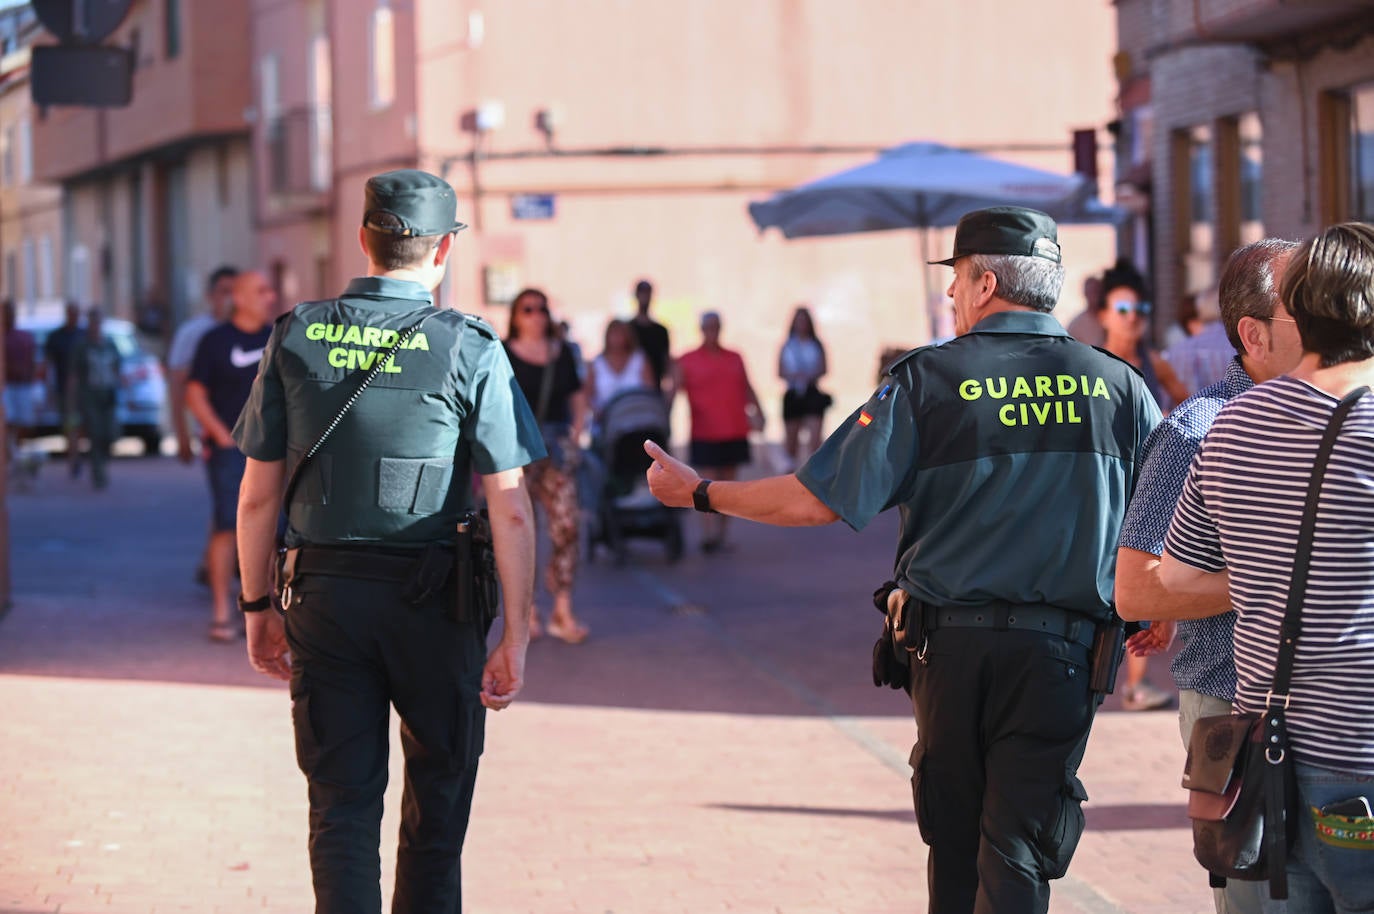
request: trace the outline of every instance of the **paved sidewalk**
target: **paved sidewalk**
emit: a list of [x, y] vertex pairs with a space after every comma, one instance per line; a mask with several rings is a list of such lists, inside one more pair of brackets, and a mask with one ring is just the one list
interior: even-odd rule
[[[589, 565], [577, 591], [594, 636], [579, 648], [545, 641], [532, 646], [528, 692], [514, 708], [491, 716], [465, 861], [466, 910], [481, 912], [923, 912], [925, 852], [914, 827], [905, 760], [915, 732], [904, 696], [868, 684], [867, 656], [879, 617], [863, 603], [891, 556], [891, 529], [780, 531], [740, 524], [736, 553], [707, 560], [694, 551], [673, 567], [648, 543], [625, 568]], [[0, 624], [0, 912], [298, 912], [311, 910], [303, 781], [295, 768], [285, 689], [249, 671], [241, 650], [206, 641], [207, 597], [189, 579], [204, 532], [203, 480], [198, 470], [151, 460], [118, 462], [111, 491], [96, 497], [49, 469], [33, 493], [10, 497], [17, 606]], [[1179, 778], [1183, 758], [1173, 712], [1129, 714], [1102, 712], [1084, 763], [1088, 826], [1068, 878], [1056, 883], [1051, 910], [1057, 914], [1209, 911], [1205, 877], [1192, 861]], [[399, 796], [398, 753], [394, 752], [381, 866], [389, 892]]]

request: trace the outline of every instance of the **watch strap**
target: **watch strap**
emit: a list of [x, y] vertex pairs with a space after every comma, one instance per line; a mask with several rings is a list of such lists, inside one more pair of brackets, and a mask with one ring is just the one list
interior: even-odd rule
[[239, 611], [243, 613], [253, 613], [265, 611], [271, 607], [272, 603], [272, 599], [270, 594], [261, 597], [251, 601], [245, 600], [241, 592], [237, 598], [237, 603]]
[[705, 479], [701, 479], [693, 492], [693, 502], [695, 510], [704, 513], [718, 513], [711, 506], [708, 494], [708, 488], [712, 481]]

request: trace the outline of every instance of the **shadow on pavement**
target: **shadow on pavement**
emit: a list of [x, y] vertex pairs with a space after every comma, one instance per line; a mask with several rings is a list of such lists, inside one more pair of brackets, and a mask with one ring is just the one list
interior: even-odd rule
[[[575, 592], [579, 613], [593, 628], [589, 641], [573, 647], [546, 637], [530, 647], [524, 700], [554, 704], [762, 715], [911, 718], [907, 696], [871, 686], [871, 648], [882, 622], [869, 595], [890, 574], [896, 517], [883, 517], [858, 535], [843, 525], [787, 530], [735, 521], [730, 528], [736, 547], [729, 555], [704, 555], [699, 549], [695, 516], [684, 511], [687, 554], [671, 565], [658, 541], [635, 542], [628, 563], [617, 568], [606, 555], [582, 566]], [[208, 529], [208, 495], [203, 468], [166, 458], [116, 460], [109, 489], [95, 493], [86, 480], [71, 480], [60, 463], [48, 466], [31, 492], [10, 494], [14, 608], [0, 626], [0, 673], [162, 681], [282, 688], [248, 668], [243, 640], [227, 645], [209, 641], [210, 593], [193, 580]], [[549, 598], [540, 590], [538, 601], [546, 613]]]

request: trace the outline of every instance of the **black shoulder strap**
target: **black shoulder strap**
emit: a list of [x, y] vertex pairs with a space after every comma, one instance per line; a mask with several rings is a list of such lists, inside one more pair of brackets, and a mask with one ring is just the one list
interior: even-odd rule
[[1271, 696], [1286, 697], [1290, 684], [1297, 641], [1300, 635], [1302, 606], [1305, 599], [1321, 488], [1328, 462], [1342, 426], [1348, 414], [1369, 388], [1360, 387], [1347, 394], [1337, 406], [1326, 428], [1315, 457], [1297, 542], [1295, 558], [1285, 615], [1280, 630], [1280, 643]]
[[361, 379], [348, 399], [309, 448], [302, 455], [294, 467], [283, 492], [282, 511], [289, 512], [290, 505], [304, 468], [316, 455], [363, 392], [385, 368], [392, 358], [417, 331], [427, 318], [435, 312], [432, 308], [414, 324], [402, 331], [393, 345], [375, 361], [370, 369]]

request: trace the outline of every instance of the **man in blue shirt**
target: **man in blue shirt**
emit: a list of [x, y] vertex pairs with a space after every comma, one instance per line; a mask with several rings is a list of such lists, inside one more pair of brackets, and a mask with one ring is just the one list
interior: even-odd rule
[[[1207, 601], [1168, 592], [1160, 585], [1158, 571], [1166, 533], [1194, 457], [1224, 404], [1257, 384], [1282, 375], [1297, 365], [1302, 352], [1298, 331], [1277, 293], [1285, 264], [1296, 244], [1270, 238], [1239, 249], [1230, 257], [1220, 281], [1219, 298], [1225, 332], [1236, 352], [1223, 380], [1197, 392], [1173, 411], [1146, 440], [1144, 467], [1124, 522], [1117, 557], [1116, 596], [1119, 614], [1128, 619], [1150, 619], [1166, 607]], [[1234, 610], [1194, 621], [1157, 622], [1133, 637], [1127, 645], [1133, 654], [1148, 655], [1167, 650], [1177, 630], [1185, 641], [1170, 669], [1180, 692], [1180, 727], [1185, 747], [1198, 717], [1230, 713], [1236, 686], [1232, 641]], [[1229, 880], [1226, 888], [1214, 890], [1217, 913], [1259, 914], [1263, 883]]]
[[780, 525], [817, 525], [841, 519], [857, 530], [892, 506], [902, 515], [892, 601], [905, 609], [918, 643], [908, 663], [918, 739], [911, 756], [917, 825], [929, 847], [929, 909], [940, 914], [1042, 914], [1049, 908], [1049, 881], [1064, 876], [1082, 831], [1084, 790], [1077, 773], [1099, 697], [1090, 687], [1090, 651], [1096, 628], [1111, 619], [1114, 545], [1138, 471], [1141, 448], [1160, 415], [1139, 373], [1123, 361], [1074, 341], [1052, 315], [1064, 278], [1056, 226], [1045, 213], [1018, 207], [996, 207], [967, 214], [956, 229], [951, 295], [957, 335], [952, 341], [912, 351], [891, 367], [880, 389], [835, 432], [796, 474], [748, 482], [708, 481], [649, 442], [651, 490], [664, 502]]
[[230, 433], [248, 399], [270, 331], [268, 316], [275, 301], [275, 292], [261, 272], [251, 271], [234, 276], [231, 294], [233, 307], [228, 319], [204, 333], [196, 347], [185, 387], [185, 402], [202, 429], [203, 449], [212, 499], [212, 531], [206, 553], [206, 566], [213, 604], [209, 638], [223, 643], [237, 638], [237, 627], [233, 624], [232, 579], [235, 557], [235, 536], [238, 493], [246, 462]]

